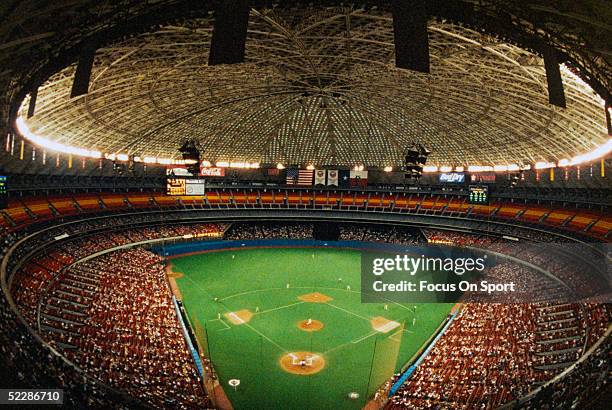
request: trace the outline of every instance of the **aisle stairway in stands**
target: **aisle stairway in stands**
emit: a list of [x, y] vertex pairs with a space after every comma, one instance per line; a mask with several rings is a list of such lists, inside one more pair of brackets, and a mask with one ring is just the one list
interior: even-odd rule
[[65, 269], [59, 274], [47, 290], [41, 297], [39, 311], [39, 327], [46, 340], [53, 341], [54, 345], [61, 349], [76, 349], [74, 339], [79, 337], [79, 328], [85, 325], [88, 315], [88, 311], [92, 300], [99, 288], [100, 276], [96, 270], [77, 265]]
[[573, 364], [581, 356], [585, 343], [585, 331], [583, 307], [576, 304], [562, 303], [538, 307], [538, 316], [536, 336], [536, 348], [534, 364], [534, 369], [542, 372], [542, 381], [547, 379]]

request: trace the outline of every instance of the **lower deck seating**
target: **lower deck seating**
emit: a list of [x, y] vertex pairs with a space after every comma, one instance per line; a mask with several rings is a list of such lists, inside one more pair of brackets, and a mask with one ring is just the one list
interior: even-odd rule
[[69, 268], [55, 283], [53, 289], [43, 302], [42, 327], [45, 337], [82, 369], [105, 383], [128, 393], [154, 407], [207, 407], [208, 401], [194, 367], [175, 312], [166, 280], [162, 258], [141, 248], [114, 252]]

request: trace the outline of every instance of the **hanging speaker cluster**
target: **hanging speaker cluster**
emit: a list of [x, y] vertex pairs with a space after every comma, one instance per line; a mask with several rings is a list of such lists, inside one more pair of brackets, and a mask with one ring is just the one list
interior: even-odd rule
[[117, 176], [124, 176], [126, 171], [125, 166], [125, 165], [116, 161], [114, 161], [113, 160], [112, 165], [113, 174]]
[[404, 159], [404, 163], [405, 179], [418, 179], [422, 176], [423, 168], [427, 161], [428, 156], [430, 155], [431, 151], [419, 144], [414, 144], [406, 149]]
[[188, 171], [193, 175], [198, 175], [200, 171], [200, 152], [198, 148], [195, 140], [186, 140], [183, 144], [179, 149]]
[[509, 178], [510, 182], [510, 186], [511, 188], [515, 188], [523, 176], [523, 170], [522, 170], [518, 173], [512, 174]]

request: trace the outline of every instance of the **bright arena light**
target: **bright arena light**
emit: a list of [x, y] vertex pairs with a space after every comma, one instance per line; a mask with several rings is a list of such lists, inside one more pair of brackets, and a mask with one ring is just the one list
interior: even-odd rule
[[591, 152], [573, 157], [570, 163], [571, 165], [575, 165], [587, 162], [590, 162], [594, 160], [605, 156], [609, 154], [612, 150], [612, 137], [607, 142], [602, 145]]
[[[521, 168], [516, 164], [510, 164], [506, 165], [494, 165], [492, 168], [494, 172], [502, 172], [519, 171]], [[479, 167], [476, 169], [482, 169], [483, 171], [487, 171], [492, 167]], [[480, 172], [478, 171], [472, 171], [475, 172]]]
[[590, 85], [589, 85], [581, 78], [575, 74], [572, 70], [567, 67], [565, 63], [560, 64], [560, 71], [565, 75], [571, 78], [579, 87], [583, 93], [592, 95], [604, 108], [605, 106], [605, 100], [600, 96], [594, 92]]
[[551, 162], [540, 161], [535, 163], [535, 169], [545, 169], [554, 168], [555, 166], [555, 164]]
[[565, 167], [569, 165], [570, 165], [570, 161], [567, 159], [562, 159], [558, 162], [557, 166], [560, 167]]
[[[254, 163], [239, 161], [217, 161], [215, 164], [216, 167], [225, 168], [248, 169], [255, 169], [260, 168], [260, 163], [254, 162]], [[207, 167], [211, 167], [211, 162], [207, 161], [202, 161], [202, 166]]]
[[[71, 146], [55, 142], [43, 136], [38, 135], [31, 131], [23, 117], [19, 116], [16, 120], [16, 129], [20, 135], [36, 145], [52, 151], [90, 158], [105, 158], [111, 160], [127, 161], [130, 155], [123, 153], [101, 153], [100, 151]], [[554, 162], [540, 161], [534, 164], [534, 169], [544, 169], [577, 165], [593, 161], [606, 156], [612, 152], [612, 137], [606, 142], [592, 151], [575, 156], [571, 160], [563, 159], [556, 164]], [[467, 165], [468, 172], [489, 172], [494, 171], [499, 172], [525, 170], [531, 169], [531, 165], [524, 165], [522, 168], [516, 164], [486, 166], [478, 165]], [[167, 158], [147, 157], [134, 156], [134, 162], [155, 163], [167, 165], [186, 164], [186, 161]], [[255, 169], [260, 168], [260, 163], [218, 161], [215, 166], [220, 167]], [[440, 172], [450, 172], [454, 167], [450, 166], [439, 166], [430, 165], [423, 167], [423, 172], [429, 173]], [[453, 169], [457, 172], [464, 172], [465, 166], [457, 166]], [[213, 164], [206, 160], [201, 162], [204, 167], [209, 167]], [[364, 170], [364, 165], [354, 166], [354, 170]], [[311, 171], [315, 169], [314, 165], [310, 164], [305, 168]], [[279, 162], [276, 167], [282, 170], [286, 167]], [[391, 172], [393, 167], [384, 167], [385, 172]]]
[[[230, 162], [226, 167], [232, 168], [245, 169], [254, 169], [259, 168], [260, 164], [259, 163], [239, 162]], [[219, 166], [219, 163], [217, 163], [217, 166]], [[226, 162], [223, 163], [226, 164]]]
[[494, 167], [492, 166], [472, 165], [471, 165], [467, 168], [469, 172], [489, 172], [494, 171]]
[[18, 131], [22, 136], [35, 144], [54, 151], [86, 157], [97, 158], [101, 158], [102, 156], [101, 152], [96, 150], [89, 150], [77, 147], [69, 146], [52, 141], [44, 137], [35, 134], [31, 132], [24, 119], [20, 116], [16, 119], [16, 126]]

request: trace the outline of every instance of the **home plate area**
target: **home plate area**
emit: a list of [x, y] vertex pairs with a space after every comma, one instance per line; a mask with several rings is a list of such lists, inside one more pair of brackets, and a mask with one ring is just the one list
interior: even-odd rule
[[[400, 327], [400, 323], [381, 316], [371, 317], [363, 316], [341, 307], [331, 304], [334, 298], [319, 292], [314, 292], [296, 296], [301, 303], [292, 303], [288, 305], [262, 311], [245, 309], [224, 313], [225, 319], [234, 326], [244, 325], [253, 320], [255, 316], [269, 312], [277, 313], [281, 310], [286, 313], [286, 308], [311, 303], [315, 304], [328, 305], [331, 311], [350, 315], [351, 320], [363, 320], [369, 322], [372, 331], [364, 336], [331, 347], [323, 353], [316, 353], [298, 349], [301, 343], [292, 342], [294, 350], [290, 349], [284, 350], [287, 346], [283, 346], [283, 341], [279, 344], [264, 336], [284, 351], [282, 355], [278, 360], [281, 367], [284, 371], [293, 374], [303, 376], [313, 375], [322, 371], [326, 366], [326, 355], [350, 343], [362, 343], [376, 333], [387, 334]], [[322, 330], [325, 326], [323, 322], [308, 316], [304, 319], [290, 322], [299, 329], [312, 334]], [[267, 332], [263, 329], [252, 329], [262, 336]], [[312, 340], [308, 338], [303, 338], [304, 345], [312, 344]], [[261, 326], [260, 322], [252, 324]]]
[[322, 355], [305, 351], [297, 351], [293, 352], [287, 353], [281, 357], [280, 362], [281, 367], [288, 373], [299, 375], [311, 375], [320, 372], [325, 366], [325, 361]]

